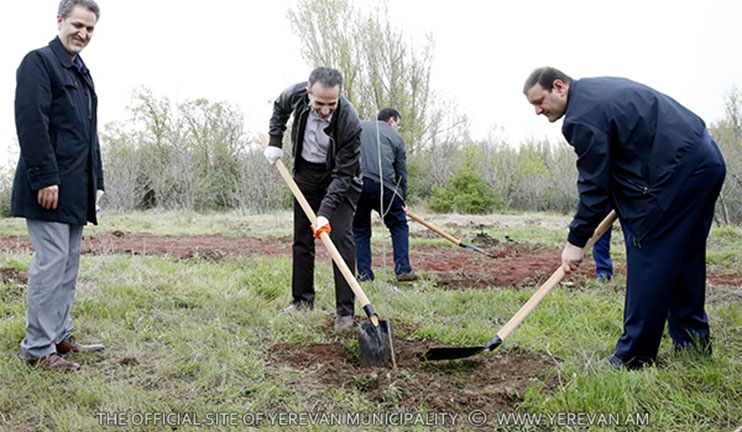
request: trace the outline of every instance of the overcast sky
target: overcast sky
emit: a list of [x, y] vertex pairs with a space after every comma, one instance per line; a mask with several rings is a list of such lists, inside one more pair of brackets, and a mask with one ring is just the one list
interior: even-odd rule
[[[413, 38], [420, 39], [429, 31], [436, 42], [432, 81], [433, 89], [456, 101], [461, 111], [470, 117], [473, 137], [482, 138], [496, 124], [513, 144], [529, 136], [559, 138], [559, 127], [536, 115], [521, 93], [522, 83], [533, 68], [544, 65], [556, 66], [575, 78], [608, 75], [628, 77], [667, 93], [709, 122], [720, 120], [724, 112], [724, 95], [735, 85], [742, 89], [742, 59], [739, 34], [742, 0], [670, 1], [658, 0], [590, 1], [512, 1], [460, 0], [453, 2], [422, 0], [391, 0], [390, 15]], [[306, 79], [310, 70], [299, 55], [299, 39], [290, 28], [285, 13], [297, 0], [246, 1], [234, 0], [98, 0], [102, 11], [93, 39], [82, 55], [93, 75], [99, 99], [99, 124], [126, 118], [133, 88], [146, 85], [157, 95], [180, 101], [201, 97], [233, 103], [244, 111], [247, 131], [267, 131], [272, 101], [286, 86]], [[4, 5], [5, 19], [0, 29], [6, 51], [0, 62], [0, 163], [15, 162], [16, 154], [8, 156], [8, 148], [16, 148], [13, 109], [16, 67], [28, 51], [45, 45], [57, 35], [56, 16], [58, 0], [11, 1]]]

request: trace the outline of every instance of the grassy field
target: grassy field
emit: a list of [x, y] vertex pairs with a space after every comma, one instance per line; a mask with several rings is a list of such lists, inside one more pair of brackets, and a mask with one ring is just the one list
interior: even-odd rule
[[[394, 398], [405, 396], [398, 386], [417, 377], [404, 373], [387, 374], [388, 406], [369, 400], [358, 382], [322, 388], [297, 385], [306, 370], [272, 364], [268, 354], [275, 344], [321, 343], [339, 339], [326, 329], [335, 313], [331, 266], [319, 263], [316, 282], [318, 296], [315, 310], [304, 314], [277, 314], [290, 300], [290, 257], [229, 257], [215, 261], [203, 259], [176, 260], [167, 256], [103, 254], [83, 256], [73, 317], [78, 341], [105, 343], [104, 353], [68, 356], [84, 366], [78, 373], [49, 373], [29, 368], [18, 354], [25, 324], [25, 286], [11, 280], [0, 285], [0, 431], [75, 431], [308, 430], [351, 430], [352, 426], [288, 426], [257, 418], [281, 413], [364, 412], [395, 409]], [[550, 358], [553, 366], [539, 374], [553, 385], [530, 385], [513, 399], [513, 411], [486, 414], [507, 416], [483, 430], [460, 418], [452, 428], [468, 430], [720, 431], [735, 431], [742, 426], [742, 286], [725, 288], [725, 297], [709, 298], [707, 306], [715, 349], [710, 360], [691, 353], [674, 354], [669, 336], [663, 338], [657, 366], [636, 372], [614, 371], [603, 362], [621, 333], [624, 277], [620, 276], [607, 285], [589, 284], [583, 289], [556, 288], [499, 349], [505, 353], [523, 351]], [[395, 322], [401, 337], [411, 340], [435, 339], [445, 344], [480, 344], [492, 337], [509, 317], [532, 295], [534, 290], [500, 287], [472, 290], [442, 290], [430, 276], [395, 290], [379, 280], [363, 286], [381, 314]], [[289, 237], [291, 226], [289, 213], [255, 216], [228, 214], [167, 213], [103, 214], [101, 226], [85, 230], [86, 235], [115, 230], [175, 235], [220, 233], [274, 239]], [[499, 216], [435, 216], [431, 221], [462, 236], [468, 223], [496, 238], [513, 237], [520, 241], [557, 246], [564, 240], [568, 216], [531, 214]], [[714, 269], [738, 269], [742, 264], [742, 229], [735, 227], [714, 228], [709, 243], [708, 263]], [[28, 270], [30, 252], [4, 251], [0, 253], [0, 267]], [[25, 235], [24, 221], [5, 219], [0, 224], [0, 235]], [[469, 367], [464, 361], [426, 365], [427, 370], [442, 374]], [[374, 426], [374, 430], [429, 430], [428, 425]], [[447, 245], [439, 239], [412, 238], [412, 250], [421, 245]], [[616, 242], [613, 256], [621, 260], [624, 251]], [[381, 227], [374, 237], [375, 246], [381, 246]], [[202, 425], [188, 425], [191, 413]], [[412, 232], [423, 232], [422, 226], [412, 224]], [[421, 403], [417, 412], [424, 413], [430, 408]], [[358, 348], [345, 338], [343, 342], [352, 350]]]

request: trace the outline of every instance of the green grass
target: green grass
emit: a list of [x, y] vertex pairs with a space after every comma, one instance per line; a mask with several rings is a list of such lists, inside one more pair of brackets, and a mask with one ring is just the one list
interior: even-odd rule
[[[332, 337], [321, 331], [333, 317], [334, 303], [331, 266], [320, 263], [316, 283], [318, 291], [316, 309], [306, 314], [276, 315], [290, 300], [290, 258], [227, 258], [214, 263], [206, 260], [176, 261], [166, 257], [119, 255], [84, 255], [73, 316], [79, 341], [102, 341], [108, 348], [100, 355], [70, 355], [84, 367], [75, 374], [48, 373], [28, 368], [18, 354], [18, 345], [25, 332], [25, 288], [16, 284], [0, 284], [0, 431], [78, 431], [111, 430], [172, 431], [168, 426], [131, 426], [132, 414], [162, 412], [205, 413], [239, 413], [238, 424], [245, 413], [274, 413], [281, 410], [370, 411], [376, 404], [364, 397], [362, 375], [355, 384], [311, 393], [294, 384], [304, 371], [269, 365], [266, 351], [276, 343], [326, 342]], [[566, 413], [617, 415], [649, 414], [649, 425], [633, 426], [555, 426], [548, 430], [647, 431], [733, 431], [742, 425], [742, 305], [739, 301], [715, 302], [707, 307], [714, 340], [714, 354], [710, 360], [689, 353], [675, 354], [668, 336], [662, 342], [657, 366], [638, 372], [613, 371], [603, 361], [621, 334], [624, 279], [620, 276], [607, 285], [589, 285], [581, 290], [557, 287], [505, 342], [501, 350], [519, 348], [552, 357], [556, 366], [541, 373], [555, 383], [553, 391], [531, 385], [518, 411], [553, 416]], [[387, 313], [387, 286], [378, 280], [362, 285], [381, 315], [404, 325], [397, 336], [412, 339], [435, 338], [446, 344], [478, 344], [491, 338], [535, 291], [496, 288], [485, 290], [443, 291], [428, 278], [390, 293]], [[233, 214], [138, 213], [134, 215], [106, 215], [105, 223], [85, 234], [106, 230], [145, 231], [157, 234], [220, 234], [281, 237], [290, 235], [290, 215], [241, 216]], [[736, 227], [714, 228], [709, 243], [709, 261], [712, 265], [733, 268], [740, 265], [742, 230]], [[484, 228], [491, 235], [556, 246], [564, 240], [564, 227], [515, 224]], [[0, 266], [27, 270], [31, 255], [2, 251]], [[100, 426], [98, 415], [125, 413], [129, 426]], [[3, 234], [25, 234], [25, 225], [19, 220], [2, 220]], [[181, 427], [176, 430], [244, 430], [240, 427]], [[461, 228], [449, 229], [461, 237], [473, 232], [462, 218]], [[411, 244], [449, 244], [443, 239], [417, 239]], [[400, 393], [394, 380], [385, 391], [391, 400]], [[381, 241], [380, 233], [373, 238], [377, 246]], [[286, 430], [278, 426], [264, 430]]]
[[[92, 235], [107, 231], [141, 232], [162, 235], [195, 235], [222, 234], [226, 236], [238, 236], [242, 235], [259, 236], [263, 238], [290, 234], [285, 227], [276, 223], [277, 220], [285, 220], [291, 215], [287, 212], [270, 215], [242, 215], [236, 212], [218, 213], [200, 213], [192, 211], [140, 211], [129, 213], [108, 212], [104, 210], [99, 216], [99, 226], [89, 225], [85, 227], [85, 234]], [[27, 235], [25, 219], [15, 218], [5, 218], [0, 226], [0, 235]]]

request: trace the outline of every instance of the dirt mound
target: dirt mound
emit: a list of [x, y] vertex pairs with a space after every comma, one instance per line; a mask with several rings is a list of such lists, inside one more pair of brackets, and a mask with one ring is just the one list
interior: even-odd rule
[[[507, 236], [499, 239], [482, 234], [480, 246], [498, 258], [494, 259], [454, 245], [416, 246], [410, 250], [410, 260], [413, 268], [426, 276], [436, 278], [438, 286], [447, 289], [457, 289], [503, 287], [526, 287], [539, 286], [561, 263], [560, 248], [531, 243], [519, 242]], [[277, 238], [261, 239], [244, 236], [236, 237], [217, 235], [158, 236], [144, 233], [113, 231], [83, 237], [82, 252], [86, 254], [120, 253], [142, 255], [168, 255], [176, 259], [217, 261], [228, 256], [290, 256], [292, 239], [288, 236]], [[724, 287], [742, 287], [742, 270], [718, 268], [708, 268], [708, 279], [711, 284]], [[566, 283], [578, 288], [594, 277], [592, 260], [588, 258], [579, 268], [577, 272], [564, 279]], [[31, 251], [32, 246], [27, 236], [0, 236], [0, 250]], [[330, 256], [322, 245], [316, 246], [317, 256], [320, 260], [330, 261]], [[625, 263], [620, 260], [614, 260], [615, 273], [625, 273]], [[373, 255], [376, 268], [381, 265], [381, 254], [377, 252]], [[391, 245], [387, 245], [387, 263], [393, 262]]]
[[485, 232], [478, 232], [474, 238], [472, 239], [472, 243], [478, 245], [489, 247], [495, 247], [499, 245], [500, 241], [492, 237]]
[[28, 278], [28, 272], [24, 270], [19, 270], [14, 268], [4, 267], [0, 269], [0, 280], [3, 283], [12, 283], [27, 284]]
[[222, 259], [226, 256], [225, 252], [219, 250], [207, 249], [198, 246], [180, 259], [190, 261], [197, 260], [201, 260], [214, 262], [218, 261]]
[[[526, 288], [540, 285], [557, 269], [561, 262], [561, 251], [557, 248], [549, 248], [542, 245], [511, 242], [500, 242], [497, 248], [487, 250], [495, 255], [495, 259], [466, 250], [451, 249], [445, 252], [439, 247], [417, 247], [411, 258], [413, 268], [435, 276], [437, 280], [436, 285], [445, 289], [458, 289], [504, 287]], [[587, 280], [593, 277], [593, 268], [589, 263], [585, 263], [574, 273], [564, 280], [578, 286], [583, 286]], [[622, 271], [623, 266], [616, 263], [617, 271]]]
[[[120, 231], [115, 231], [94, 235], [84, 235], [80, 252], [84, 254], [94, 254], [121, 253], [139, 255], [169, 255], [176, 259], [190, 259], [197, 257], [213, 260], [222, 258], [228, 255], [235, 256], [247, 256], [260, 255], [265, 256], [286, 255], [291, 253], [291, 242], [284, 239], [271, 239], [263, 240], [252, 237], [230, 237], [219, 234], [206, 235], [160, 236], [144, 233], [127, 233]], [[0, 250], [32, 250], [32, 246], [27, 236], [0, 236]]]
[[429, 348], [441, 345], [433, 340], [414, 341], [398, 338], [394, 340], [397, 369], [377, 367], [362, 367], [357, 353], [347, 347], [356, 334], [351, 331], [345, 340], [323, 343], [297, 344], [276, 344], [268, 350], [269, 368], [287, 367], [299, 369], [302, 373], [293, 384], [307, 393], [308, 397], [336, 387], [355, 387], [381, 409], [403, 409], [415, 411], [424, 406], [434, 411], [459, 413], [462, 419], [475, 408], [487, 412], [512, 411], [521, 402], [526, 388], [532, 385], [542, 385], [548, 390], [555, 386], [555, 380], [546, 377], [544, 371], [555, 365], [550, 358], [518, 349], [480, 355], [467, 359], [449, 362], [426, 362], [420, 358]]

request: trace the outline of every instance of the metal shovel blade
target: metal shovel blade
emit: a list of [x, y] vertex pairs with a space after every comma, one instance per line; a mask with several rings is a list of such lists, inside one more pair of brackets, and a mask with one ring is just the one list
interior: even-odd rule
[[424, 355], [424, 359], [430, 361], [450, 360], [464, 358], [472, 356], [486, 350], [492, 351], [503, 343], [498, 334], [484, 345], [479, 346], [461, 347], [437, 347], [429, 349]]
[[[557, 269], [506, 324], [494, 337], [483, 346], [463, 347], [441, 347], [429, 349], [424, 358], [428, 360], [447, 360], [467, 357], [476, 354], [485, 350], [493, 350], [500, 345], [503, 341], [535, 308], [544, 297], [562, 280], [565, 275], [564, 268], [560, 265]], [[591, 248], [595, 243], [611, 226], [617, 217], [616, 211], [612, 210], [599, 225], [583, 249], [583, 253]]]
[[488, 252], [487, 252], [480, 248], [467, 243], [462, 242], [458, 242], [460, 247], [469, 249], [487, 256], [491, 258], [497, 259], [497, 256], [494, 255]]
[[430, 361], [451, 360], [469, 357], [479, 353], [485, 350], [485, 346], [473, 346], [471, 347], [438, 347], [429, 349], [424, 355], [424, 359]]
[[391, 321], [379, 320], [377, 327], [370, 321], [362, 323], [359, 328], [359, 346], [360, 356], [362, 364], [375, 365], [379, 365], [391, 362], [392, 354], [390, 343], [390, 338], [393, 333], [393, 327]]

